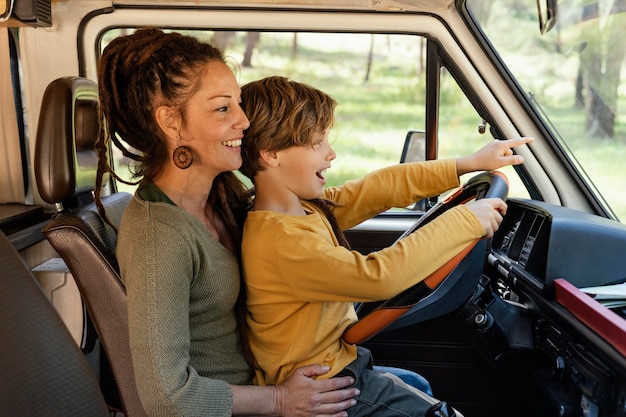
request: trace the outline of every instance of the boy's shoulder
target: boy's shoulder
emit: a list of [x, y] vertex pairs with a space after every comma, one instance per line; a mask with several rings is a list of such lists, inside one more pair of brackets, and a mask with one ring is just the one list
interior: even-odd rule
[[302, 202], [307, 214], [301, 216], [286, 214], [269, 210], [254, 210], [249, 212], [246, 219], [244, 227], [244, 234], [253, 230], [257, 232], [263, 231], [275, 233], [279, 233], [282, 230], [296, 228], [301, 229], [303, 228], [309, 230], [314, 229], [316, 224], [321, 221], [321, 214], [316, 210], [315, 206], [306, 202]]

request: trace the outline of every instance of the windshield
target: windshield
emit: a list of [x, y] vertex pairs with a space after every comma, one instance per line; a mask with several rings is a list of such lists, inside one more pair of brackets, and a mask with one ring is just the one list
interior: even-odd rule
[[543, 35], [539, 26], [536, 0], [494, 0], [490, 1], [468, 0], [468, 8], [530, 100], [542, 112], [558, 141], [581, 171], [587, 175], [619, 219], [626, 220], [626, 195], [623, 190], [626, 177], [626, 72], [624, 62], [626, 50], [626, 0], [581, 0], [559, 1], [554, 26], [546, 25]]

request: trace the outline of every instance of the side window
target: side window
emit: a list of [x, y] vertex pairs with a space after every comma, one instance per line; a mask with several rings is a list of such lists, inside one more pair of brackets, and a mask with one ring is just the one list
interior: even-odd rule
[[[399, 162], [407, 132], [425, 130], [426, 96], [426, 38], [417, 35], [405, 34], [377, 34], [282, 32], [218, 32], [193, 30], [184, 32], [217, 45], [239, 69], [237, 76], [241, 84], [270, 75], [281, 75], [313, 85], [332, 95], [338, 102], [335, 125], [330, 137], [337, 157], [327, 174], [328, 186], [341, 184], [347, 180], [360, 177], [373, 170]], [[442, 74], [440, 118], [440, 157], [465, 155], [479, 148], [492, 138], [477, 133], [478, 115], [451, 77]], [[129, 30], [110, 30], [103, 38], [105, 42]], [[117, 168], [126, 170], [127, 162], [118, 157]]]
[[[327, 175], [329, 185], [341, 184], [347, 180], [360, 177], [372, 170], [399, 162], [407, 132], [411, 130], [423, 130], [425, 109], [424, 96], [424, 39], [418, 36], [405, 35], [272, 32], [225, 32], [191, 31], [186, 33], [211, 41], [223, 50], [225, 55], [240, 68], [237, 76], [241, 84], [266, 76], [280, 74], [295, 80], [311, 84], [330, 94], [338, 101], [335, 126], [331, 134], [331, 141], [338, 155]], [[115, 29], [104, 36], [105, 42], [123, 33]], [[127, 162], [118, 157], [117, 168], [126, 170]]]
[[[493, 139], [487, 125], [485, 133], [481, 133], [484, 121], [480, 117], [479, 113], [474, 108], [457, 83], [445, 68], [441, 68], [440, 81], [439, 133], [439, 158], [456, 157], [468, 155], [479, 149]], [[509, 166], [499, 169], [506, 174], [509, 181], [509, 197], [530, 198], [528, 191], [513, 167]], [[461, 178], [461, 183], [468, 180], [473, 174], [469, 173]]]
[[[425, 109], [424, 94], [424, 39], [414, 35], [352, 34], [325, 33], [261, 33], [248, 65], [241, 68], [241, 83], [269, 75], [281, 74], [290, 78], [311, 84], [333, 96], [338, 102], [335, 125], [330, 137], [337, 157], [327, 175], [330, 185], [338, 185], [350, 179], [362, 177], [367, 172], [399, 162], [407, 132], [411, 130], [423, 130]], [[239, 62], [243, 62], [242, 48], [234, 44], [226, 50]]]

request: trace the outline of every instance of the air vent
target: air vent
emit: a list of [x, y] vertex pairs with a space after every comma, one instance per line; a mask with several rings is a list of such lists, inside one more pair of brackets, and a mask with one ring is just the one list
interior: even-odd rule
[[[51, 10], [51, 0], [0, 0], [0, 4], [4, 3], [5, 14], [0, 17], [0, 27], [16, 27], [21, 26], [44, 27], [48, 27], [52, 25]], [[0, 6], [0, 10], [3, 10], [3, 6]]]

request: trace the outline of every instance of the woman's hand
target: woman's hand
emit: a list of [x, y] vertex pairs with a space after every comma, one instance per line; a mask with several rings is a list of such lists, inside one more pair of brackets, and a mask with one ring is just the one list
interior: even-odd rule
[[513, 155], [512, 148], [532, 142], [535, 139], [527, 137], [504, 140], [495, 140], [486, 145], [471, 155], [466, 157], [458, 158], [456, 164], [458, 176], [471, 172], [478, 171], [491, 171], [509, 165], [518, 165], [524, 163], [524, 158], [520, 155]]
[[275, 403], [277, 407], [278, 415], [288, 417], [305, 417], [320, 416], [347, 417], [345, 410], [357, 403], [354, 397], [360, 393], [358, 389], [348, 387], [354, 383], [354, 379], [350, 377], [341, 377], [316, 380], [312, 378], [326, 374], [330, 368], [317, 365], [311, 365], [298, 369], [288, 380], [276, 387]]
[[322, 416], [333, 417], [347, 417], [345, 410], [356, 404], [354, 397], [360, 393], [358, 389], [349, 387], [354, 383], [354, 379], [350, 377], [342, 377], [317, 380], [312, 378], [328, 373], [329, 368], [318, 365], [310, 365], [297, 369], [293, 375], [282, 384], [275, 386], [231, 385], [233, 396], [233, 405], [232, 412], [233, 416], [263, 416], [308, 417]]

